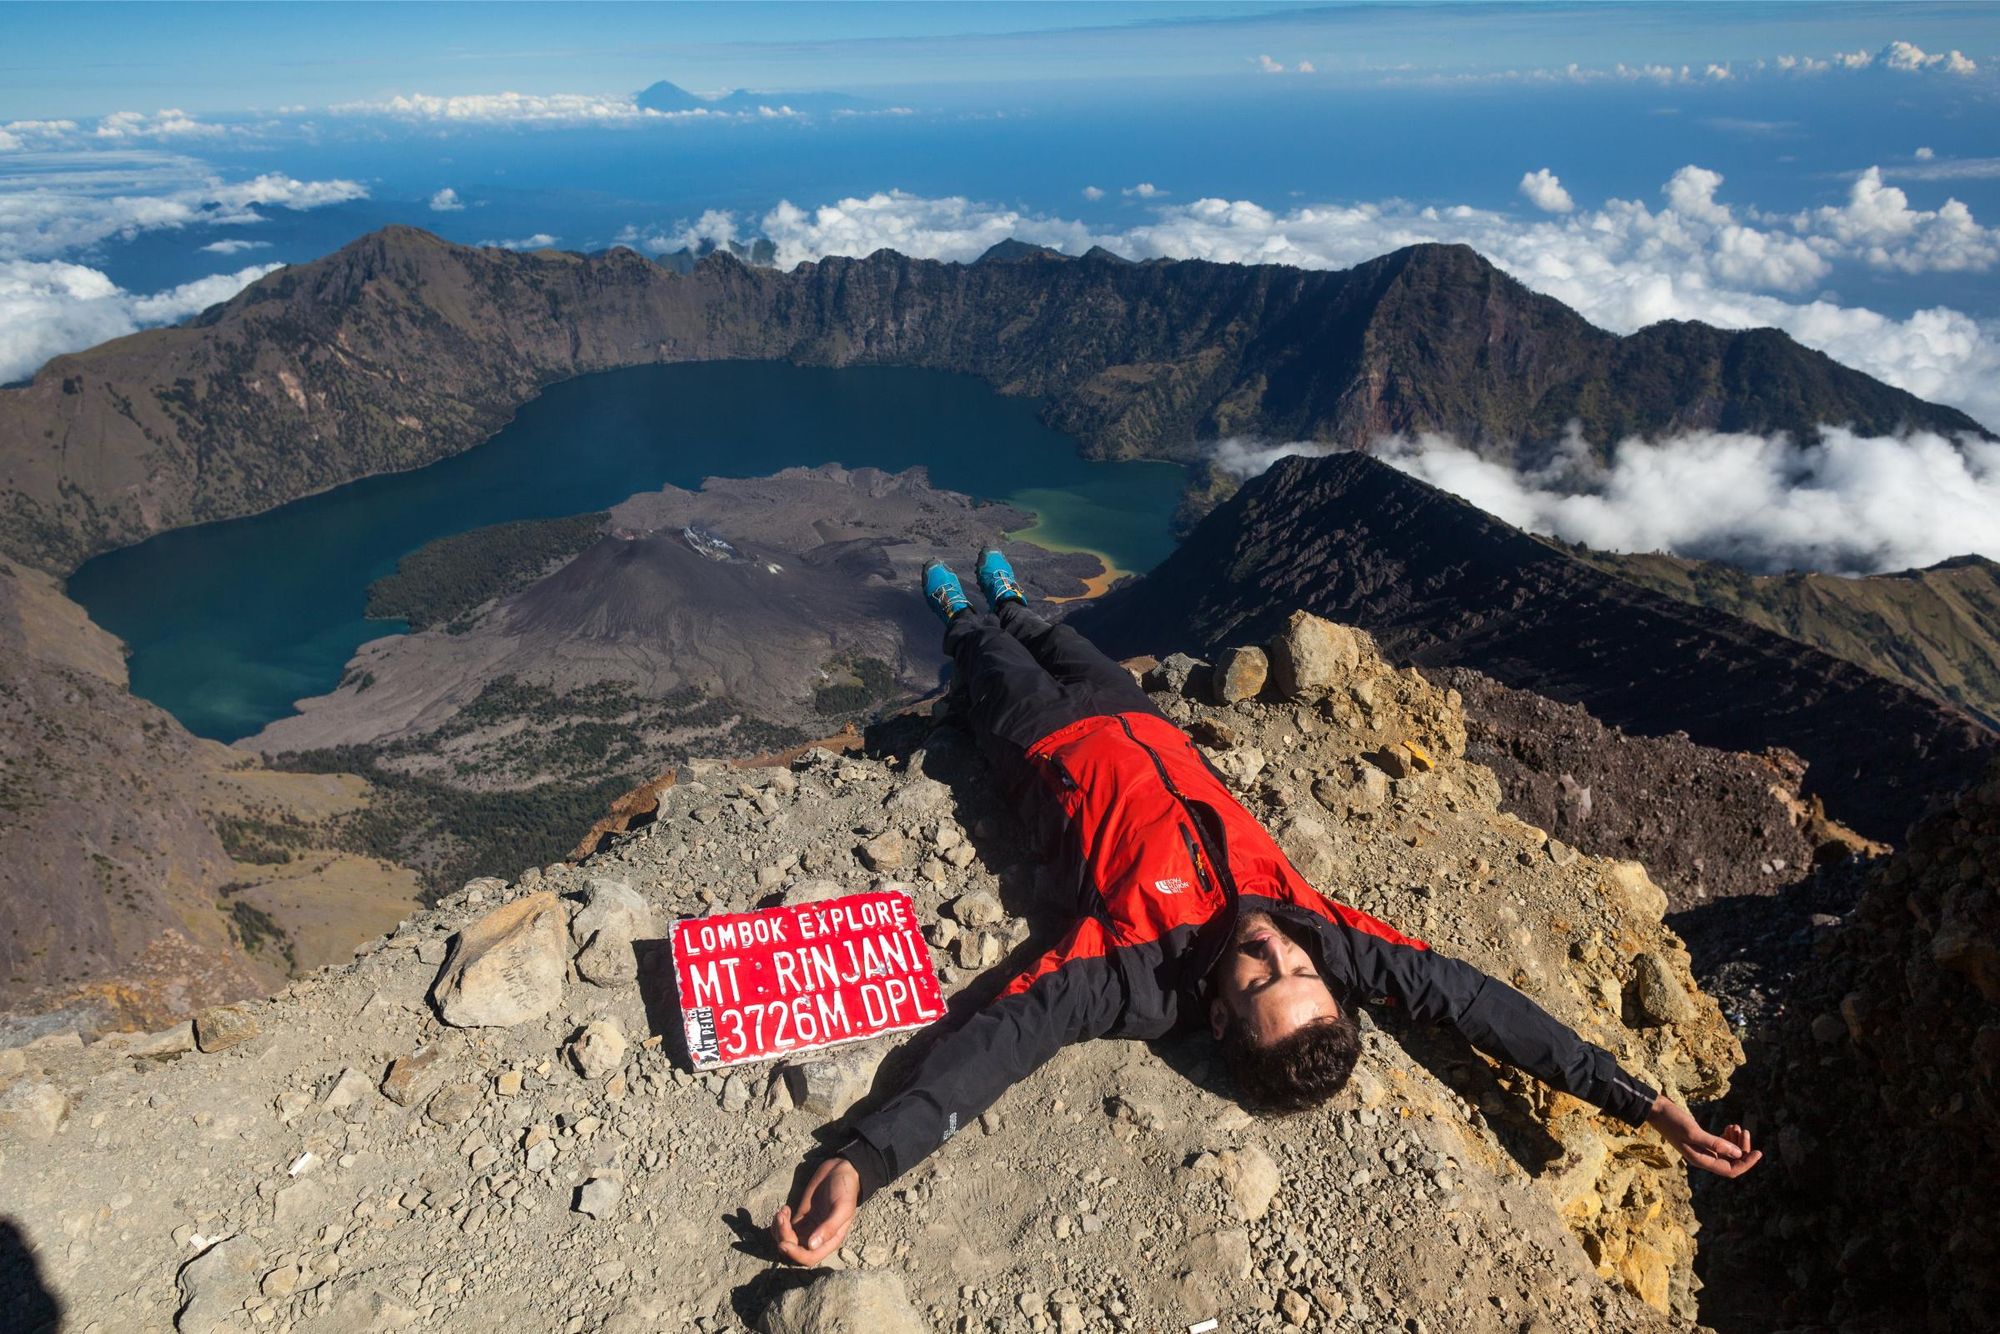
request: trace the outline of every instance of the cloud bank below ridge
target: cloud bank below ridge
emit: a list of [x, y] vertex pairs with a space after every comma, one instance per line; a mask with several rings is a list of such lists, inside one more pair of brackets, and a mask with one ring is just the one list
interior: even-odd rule
[[[1547, 468], [1520, 474], [1441, 435], [1388, 438], [1370, 448], [1382, 460], [1525, 530], [1613, 552], [1658, 551], [1724, 562], [1754, 571], [1815, 570], [1848, 575], [1899, 571], [1970, 553], [2000, 560], [2000, 444], [1921, 433], [1892, 437], [1862, 436], [1841, 428], [1823, 428], [1816, 443], [1727, 432], [1692, 432], [1653, 441], [1629, 440], [1617, 445], [1609, 465], [1597, 463], [1580, 440], [1569, 441]], [[1211, 457], [1216, 468], [1239, 479], [1256, 476], [1284, 456], [1327, 454], [1334, 448], [1313, 442], [1271, 443], [1233, 438], [1218, 442]]]

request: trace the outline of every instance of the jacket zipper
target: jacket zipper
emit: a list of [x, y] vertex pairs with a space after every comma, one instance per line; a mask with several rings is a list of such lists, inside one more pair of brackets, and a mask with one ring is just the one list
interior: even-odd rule
[[1186, 821], [1180, 828], [1198, 879], [1210, 892], [1221, 892], [1230, 897], [1216, 881], [1226, 875], [1200, 833], [1200, 823], [1188, 801], [1173, 781], [1162, 759], [1152, 747], [1138, 738], [1122, 715], [1117, 715], [1117, 721], [1129, 740], [1150, 758], [1164, 787], [1182, 808]]

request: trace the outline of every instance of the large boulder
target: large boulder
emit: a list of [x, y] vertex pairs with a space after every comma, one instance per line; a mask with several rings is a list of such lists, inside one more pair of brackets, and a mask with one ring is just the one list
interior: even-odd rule
[[1325, 692], [1344, 682], [1363, 659], [1363, 640], [1360, 632], [1301, 611], [1293, 613], [1284, 629], [1269, 647], [1271, 681], [1279, 694], [1288, 699]]
[[554, 894], [543, 890], [496, 908], [458, 933], [431, 993], [443, 1021], [456, 1027], [505, 1027], [538, 1018], [560, 1003], [568, 959], [568, 931], [563, 907]]

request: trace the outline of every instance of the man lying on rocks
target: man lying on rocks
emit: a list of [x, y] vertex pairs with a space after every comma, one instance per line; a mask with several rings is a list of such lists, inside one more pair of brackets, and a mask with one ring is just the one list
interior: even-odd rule
[[1638, 1079], [1513, 988], [1357, 910], [1330, 901], [1310, 886], [1182, 732], [1158, 711], [1130, 674], [1065, 625], [1051, 625], [1032, 612], [1004, 555], [989, 548], [978, 557], [978, 582], [992, 612], [974, 612], [957, 576], [939, 561], [924, 570], [924, 595], [946, 625], [945, 644], [967, 695], [970, 723], [998, 777], [1025, 802], [1060, 811], [1060, 852], [1075, 875], [1078, 920], [1061, 941], [971, 1020], [936, 1043], [900, 1093], [855, 1126], [851, 1140], [814, 1170], [794, 1202], [779, 1209], [771, 1231], [783, 1255], [814, 1266], [843, 1245], [861, 1203], [922, 1160], [1067, 1044], [1101, 1036], [1151, 1039], [1205, 1018], [1245, 1099], [1261, 1112], [1290, 1113], [1324, 1104], [1347, 1083], [1361, 1048], [1354, 1004], [1384, 998], [1420, 1021], [1448, 1021], [1477, 1048], [1634, 1125], [1649, 1123], [1693, 1165], [1726, 1178], [1740, 1176], [1762, 1157], [1740, 1125], [1711, 1136], [1683, 1107]]

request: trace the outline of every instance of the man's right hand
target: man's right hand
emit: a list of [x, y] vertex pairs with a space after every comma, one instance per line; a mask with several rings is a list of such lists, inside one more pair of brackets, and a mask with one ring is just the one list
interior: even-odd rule
[[834, 1157], [822, 1162], [805, 1185], [794, 1204], [779, 1207], [770, 1232], [785, 1259], [802, 1266], [816, 1266], [842, 1245], [852, 1226], [859, 1202], [860, 1178], [855, 1168], [843, 1158]]

